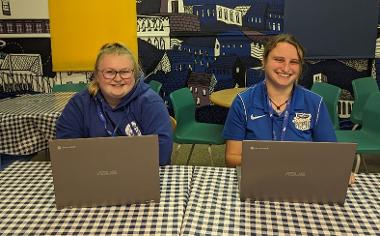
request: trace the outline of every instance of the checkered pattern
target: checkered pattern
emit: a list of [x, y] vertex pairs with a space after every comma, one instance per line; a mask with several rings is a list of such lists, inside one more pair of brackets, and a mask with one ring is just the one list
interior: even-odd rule
[[181, 233], [185, 235], [309, 235], [380, 235], [380, 216], [379, 212], [380, 200], [380, 174], [358, 175], [356, 184], [350, 188], [344, 206], [334, 205], [326, 205], [299, 203], [261, 202], [241, 202], [239, 195], [236, 170], [229, 168], [196, 167], [193, 178], [193, 182]]
[[27, 155], [32, 154], [47, 148], [48, 140], [55, 137], [55, 123], [61, 112], [68, 101], [74, 93], [50, 93], [44, 94], [27, 95], [11, 99], [0, 101], [0, 153], [14, 155]]
[[161, 167], [160, 171], [161, 189], [161, 203], [138, 204], [127, 206], [122, 206], [66, 209], [58, 211], [56, 209], [50, 162], [15, 162], [0, 173], [0, 235], [113, 235], [135, 235], [139, 234], [162, 235], [179, 235], [181, 224], [184, 214], [190, 186], [193, 167], [181, 166], [173, 166]]

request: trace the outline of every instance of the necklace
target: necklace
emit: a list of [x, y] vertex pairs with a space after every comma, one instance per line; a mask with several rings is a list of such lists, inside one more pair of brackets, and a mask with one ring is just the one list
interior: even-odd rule
[[282, 106], [286, 104], [288, 101], [289, 100], [287, 100], [281, 104], [279, 105], [278, 105], [269, 97], [270, 102], [274, 105], [275, 105], [277, 111], [280, 111]]

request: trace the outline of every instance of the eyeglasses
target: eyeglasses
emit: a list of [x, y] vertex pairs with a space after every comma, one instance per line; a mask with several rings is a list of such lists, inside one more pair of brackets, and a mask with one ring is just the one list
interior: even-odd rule
[[105, 69], [107, 70], [102, 70], [100, 71], [105, 79], [114, 79], [118, 73], [119, 75], [122, 79], [126, 79], [131, 77], [134, 72], [134, 71], [132, 68], [131, 70], [125, 69], [118, 71], [110, 69]]

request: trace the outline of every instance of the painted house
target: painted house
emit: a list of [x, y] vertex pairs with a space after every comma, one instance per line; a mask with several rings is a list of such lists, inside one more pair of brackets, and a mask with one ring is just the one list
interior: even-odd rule
[[181, 71], [171, 71], [166, 73], [162, 71], [158, 71], [157, 73], [151, 75], [149, 78], [160, 82], [162, 83], [161, 91], [161, 95], [165, 103], [168, 107], [170, 111], [171, 110], [170, 93], [178, 89], [185, 87], [187, 87], [188, 77], [189, 79], [190, 70], [183, 70]]
[[226, 32], [218, 34], [217, 38], [220, 43], [220, 55], [224, 56], [226, 55], [230, 55], [249, 56], [251, 53], [251, 41], [243, 32], [237, 31], [229, 31], [231, 32]]
[[248, 10], [243, 19], [243, 25], [246, 30], [262, 31], [266, 31], [266, 17], [268, 8], [268, 4], [265, 2], [257, 2]]
[[43, 73], [41, 57], [39, 54], [7, 54], [3, 60], [0, 66], [0, 85], [1, 91], [30, 91], [45, 92], [49, 92], [51, 88], [51, 84], [54, 84], [53, 80], [47, 77], [43, 77]]
[[284, 5], [278, 4], [277, 4], [269, 7], [267, 11], [266, 22], [268, 32], [266, 33], [273, 34], [279, 34], [283, 32], [284, 20]]
[[187, 83], [190, 90], [191, 91], [194, 98], [195, 103], [197, 107], [205, 106], [210, 104], [209, 95], [211, 90], [210, 87], [212, 83], [213, 77], [212, 79], [212, 74], [202, 73], [196, 73], [192, 72], [190, 75]]
[[217, 81], [217, 83], [214, 89], [216, 91], [228, 88], [232, 88], [240, 84], [244, 84], [245, 76], [245, 69], [243, 64], [239, 57], [235, 55], [230, 56], [219, 56], [215, 62], [209, 67], [208, 72], [209, 73], [214, 75]]
[[243, 64], [243, 72], [245, 72], [244, 79], [244, 81], [239, 80], [238, 82], [238, 86], [241, 87], [247, 87], [251, 86], [255, 84], [263, 79], [263, 73], [261, 69], [261, 60], [258, 59], [251, 56], [246, 56], [244, 57], [239, 57], [241, 60]]
[[220, 54], [220, 44], [216, 36], [210, 36], [206, 37], [189, 37], [185, 38], [185, 39], [180, 47], [180, 50], [194, 55], [194, 66], [192, 71], [197, 72], [205, 72], [208, 68], [216, 59]]
[[236, 30], [240, 30], [242, 23], [242, 11], [237, 10], [220, 5], [197, 5], [193, 7], [193, 14], [197, 16], [200, 21], [202, 31], [212, 31], [231, 30], [235, 29]]

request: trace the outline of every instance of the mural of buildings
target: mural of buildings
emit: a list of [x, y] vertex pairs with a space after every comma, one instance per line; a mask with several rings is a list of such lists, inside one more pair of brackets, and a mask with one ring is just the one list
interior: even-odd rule
[[[196, 73], [206, 74], [214, 80], [213, 84], [205, 95], [206, 99], [200, 99], [200, 105], [203, 106], [208, 103], [208, 95], [213, 91], [239, 86], [240, 87], [251, 86], [264, 79], [264, 75], [261, 66], [261, 61], [265, 44], [269, 38], [276, 34], [283, 32], [284, 20], [284, 0], [137, 0], [137, 32], [139, 48], [139, 59], [147, 76], [147, 81], [154, 79], [163, 83], [162, 96], [169, 106], [170, 104], [168, 97], [171, 91], [183, 87], [197, 87], [199, 91], [203, 91], [202, 86], [206, 87], [206, 83], [193, 79], [190, 75]], [[43, 76], [53, 78], [53, 83], [87, 81], [91, 74], [60, 73], [56, 75], [52, 70], [50, 48], [50, 31], [47, 7], [48, 0], [31, 0], [27, 1], [19, 0], [2, 0], [2, 10], [0, 14], [0, 65], [5, 74], [11, 72], [8, 62], [11, 55], [27, 55], [31, 58], [39, 58]], [[351, 81], [357, 78], [372, 75], [376, 76], [379, 71], [375, 69], [380, 67], [380, 46], [376, 46], [376, 60], [366, 59], [334, 59], [314, 61], [306, 61], [303, 78], [299, 83], [309, 89], [315, 80], [327, 82], [338, 86], [346, 91], [345, 99], [341, 99], [341, 117], [346, 117], [346, 113], [350, 113], [350, 102], [348, 94], [352, 93]], [[194, 98], [198, 97], [193, 90]], [[376, 43], [380, 45], [379, 38]], [[31, 11], [27, 9], [36, 9]]]

